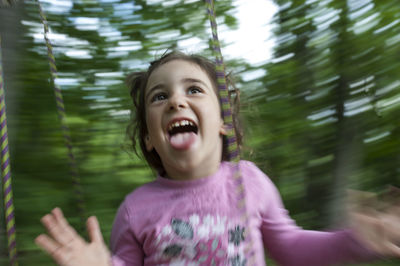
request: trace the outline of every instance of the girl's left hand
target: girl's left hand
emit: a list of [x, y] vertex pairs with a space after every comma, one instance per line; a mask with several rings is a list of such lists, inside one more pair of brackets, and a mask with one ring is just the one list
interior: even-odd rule
[[378, 201], [375, 194], [361, 192], [351, 192], [349, 196], [353, 197], [356, 193], [358, 197], [361, 195], [366, 195], [371, 199], [365, 204], [353, 204], [353, 208], [349, 210], [350, 225], [357, 238], [370, 249], [375, 252], [380, 256], [400, 258], [400, 204], [397, 200], [388, 202]]

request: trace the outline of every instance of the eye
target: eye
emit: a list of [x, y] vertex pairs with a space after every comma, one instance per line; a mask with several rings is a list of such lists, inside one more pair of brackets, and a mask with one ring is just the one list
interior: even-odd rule
[[151, 102], [162, 101], [167, 99], [167, 94], [163, 92], [158, 92], [160, 93], [157, 93], [151, 97]]
[[195, 94], [202, 93], [202, 89], [196, 86], [191, 86], [190, 88], [189, 86], [188, 93], [189, 94]]

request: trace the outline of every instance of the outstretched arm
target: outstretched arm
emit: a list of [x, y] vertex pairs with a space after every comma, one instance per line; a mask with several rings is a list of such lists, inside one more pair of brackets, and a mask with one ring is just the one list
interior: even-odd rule
[[381, 256], [390, 257], [395, 257], [400, 258], [400, 190], [393, 187], [390, 192], [385, 194], [393, 193], [393, 198], [386, 199], [384, 198], [379, 200], [377, 195], [373, 193], [357, 191], [349, 191], [348, 195], [350, 199], [348, 212], [349, 214], [351, 228], [355, 233], [356, 237], [366, 246]]
[[97, 218], [93, 216], [87, 219], [87, 228], [90, 240], [90, 243], [87, 242], [69, 225], [60, 208], [56, 208], [51, 211], [51, 213], [44, 216], [41, 221], [44, 226], [48, 231], [48, 235], [44, 234], [39, 235], [35, 240], [35, 243], [51, 256], [58, 265], [67, 266], [78, 266], [82, 265], [89, 266], [111, 266], [111, 256], [105, 244], [102, 236]]

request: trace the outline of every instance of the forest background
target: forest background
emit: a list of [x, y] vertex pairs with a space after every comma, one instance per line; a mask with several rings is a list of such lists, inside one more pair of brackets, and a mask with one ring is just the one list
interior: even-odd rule
[[[303, 228], [320, 230], [339, 227], [346, 220], [343, 213], [346, 187], [380, 193], [388, 184], [400, 186], [400, 6], [396, 0], [274, 0], [278, 9], [272, 22], [274, 46], [272, 59], [252, 65], [243, 58], [226, 57], [227, 69], [236, 76], [237, 86], [241, 89], [242, 115], [245, 131], [243, 158], [254, 161], [276, 184], [293, 219]], [[209, 47], [210, 29], [203, 1], [178, 0], [164, 1], [91, 0], [41, 1], [49, 23], [59, 77], [56, 82], [62, 89], [71, 137], [81, 182], [87, 215], [97, 215], [107, 242], [115, 213], [125, 195], [154, 176], [145, 163], [131, 152], [125, 132], [130, 116], [131, 102], [123, 78], [130, 72], [144, 69], [149, 61], [171, 48], [194, 51], [213, 59]], [[18, 2], [11, 7], [0, 7], [0, 26], [6, 99], [18, 250], [20, 265], [54, 265], [34, 244], [33, 239], [43, 231], [39, 219], [56, 206], [61, 207], [72, 224], [80, 229], [80, 222], [70, 173], [68, 156], [58, 118], [37, 2], [28, 0]], [[235, 0], [223, 0], [216, 3], [219, 27], [228, 30], [238, 28]], [[0, 265], [7, 265], [7, 249], [3, 210], [0, 215]], [[379, 261], [373, 265], [398, 265], [399, 261]], [[267, 26], [265, 31], [258, 31], [253, 34], [268, 36]], [[188, 40], [192, 47], [181, 46]]]

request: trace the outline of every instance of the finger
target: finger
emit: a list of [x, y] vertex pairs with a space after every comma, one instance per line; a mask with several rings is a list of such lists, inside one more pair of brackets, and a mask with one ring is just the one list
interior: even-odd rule
[[400, 247], [393, 243], [387, 243], [386, 248], [388, 254], [385, 255], [387, 255], [400, 258]]
[[387, 230], [387, 234], [390, 240], [391, 239], [394, 243], [399, 244], [400, 244], [400, 216], [394, 213], [385, 213], [382, 218], [383, 221], [386, 229]]
[[70, 256], [69, 252], [65, 249], [57, 242], [48, 236], [44, 234], [42, 234], [37, 237], [36, 236], [35, 242], [39, 247], [51, 256], [58, 265], [64, 265]]
[[61, 209], [60, 208], [56, 208], [52, 210], [52, 214], [53, 214], [59, 226], [59, 228], [62, 232], [63, 231], [65, 237], [67, 237], [67, 236], [72, 239], [76, 239], [83, 240], [76, 231], [68, 222], [63, 214]]
[[42, 218], [42, 223], [46, 228], [51, 237], [62, 245], [64, 246], [69, 244], [77, 238], [77, 235], [75, 231], [68, 223], [65, 219], [60, 209], [56, 207], [51, 213], [47, 215]]
[[61, 248], [61, 245], [48, 236], [44, 234], [42, 234], [37, 237], [36, 236], [35, 242], [39, 247], [54, 258], [54, 254], [58, 253], [57, 252], [55, 252]]
[[100, 228], [99, 223], [96, 217], [94, 216], [92, 216], [88, 218], [87, 223], [87, 228], [90, 240], [93, 242], [103, 243], [104, 241]]

